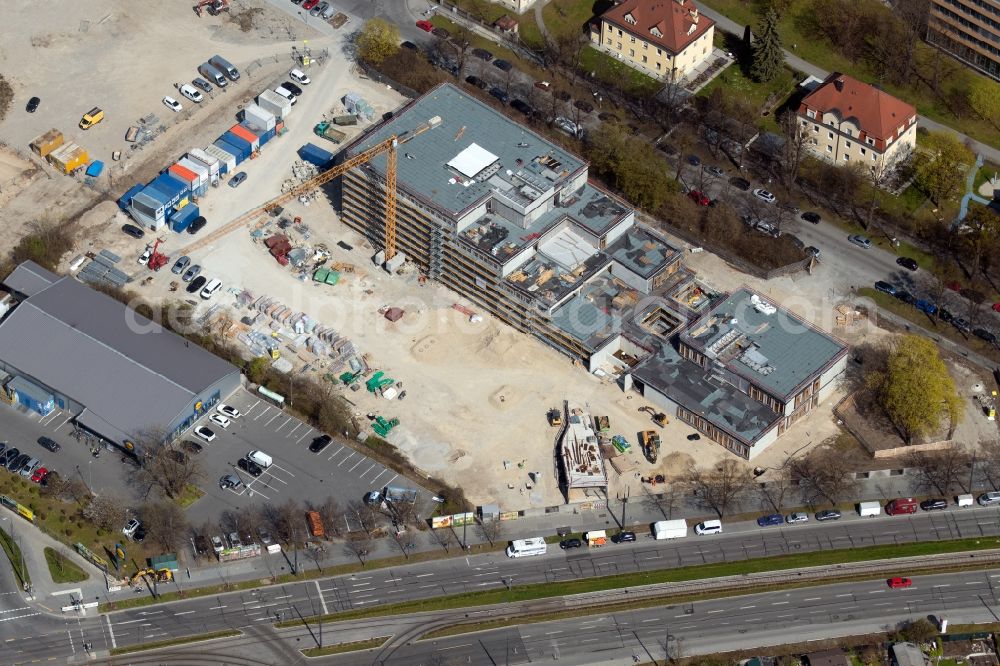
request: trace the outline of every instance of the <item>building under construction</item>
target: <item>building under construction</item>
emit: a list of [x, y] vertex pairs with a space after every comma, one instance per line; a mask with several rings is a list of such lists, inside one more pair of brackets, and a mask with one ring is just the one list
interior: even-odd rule
[[[518, 330], [534, 335], [594, 372], [615, 375], [627, 391], [633, 387], [653, 402], [743, 458], [752, 458], [829, 395], [844, 369], [847, 346], [746, 289], [731, 295], [714, 291], [681, 265], [681, 253], [651, 229], [637, 225], [631, 207], [588, 181], [587, 163], [448, 83], [417, 99], [355, 141], [339, 156], [342, 162], [396, 136], [401, 140], [396, 150], [395, 190], [386, 188], [389, 150], [349, 170], [340, 181], [341, 220], [382, 249], [388, 234], [400, 254], [387, 257], [390, 271], [401, 266], [405, 256], [427, 277], [442, 283]], [[386, 227], [386, 210], [395, 206], [395, 226]]]

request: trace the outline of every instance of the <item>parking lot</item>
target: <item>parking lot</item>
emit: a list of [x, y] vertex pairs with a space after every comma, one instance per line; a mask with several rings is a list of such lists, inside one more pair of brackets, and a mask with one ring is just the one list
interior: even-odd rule
[[[416, 484], [352, 448], [334, 441], [320, 453], [309, 452], [309, 445], [322, 433], [257, 396], [241, 389], [224, 402], [242, 413], [227, 429], [209, 421], [208, 414], [194, 425], [208, 427], [217, 435], [212, 442], [204, 442], [189, 432], [183, 439], [191, 439], [203, 445], [202, 459], [204, 478], [200, 485], [207, 495], [191, 507], [188, 518], [193, 522], [215, 518], [225, 509], [240, 508], [263, 502], [278, 505], [290, 499], [319, 502], [332, 495], [345, 509], [350, 502], [360, 502], [366, 492], [390, 485], [402, 488], [414, 488]], [[254, 450], [262, 450], [275, 461], [256, 478], [237, 467], [238, 460]], [[236, 474], [244, 484], [236, 488], [220, 488], [219, 479], [226, 474]], [[432, 492], [426, 490], [419, 492], [420, 506], [429, 505]], [[349, 529], [360, 529], [355, 520], [349, 520]]]

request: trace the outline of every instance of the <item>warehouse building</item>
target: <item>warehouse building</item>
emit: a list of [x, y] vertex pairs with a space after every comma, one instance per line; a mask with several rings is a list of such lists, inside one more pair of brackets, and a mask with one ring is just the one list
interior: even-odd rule
[[60, 277], [29, 261], [18, 266], [2, 283], [9, 293], [0, 321], [0, 367], [7, 400], [46, 415], [56, 408], [69, 412], [76, 426], [110, 443], [132, 452], [136, 438], [144, 433], [162, 433], [172, 439], [240, 385], [239, 369], [134, 312], [119, 302], [69, 277]]

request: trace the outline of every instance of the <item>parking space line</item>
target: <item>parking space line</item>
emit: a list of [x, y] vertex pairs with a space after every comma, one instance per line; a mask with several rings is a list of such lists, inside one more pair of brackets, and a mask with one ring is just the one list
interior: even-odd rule
[[286, 437], [290, 437], [303, 425], [305, 425], [301, 422], [299, 422], [286, 436]]
[[364, 477], [378, 464], [374, 462], [371, 466], [362, 473], [359, 476], [360, 479], [364, 479]]
[[270, 426], [271, 422], [272, 422], [280, 416], [281, 416], [281, 412], [279, 411], [264, 424], [266, 426]]
[[357, 453], [353, 451], [349, 455], [342, 460], [337, 466], [340, 467], [341, 465], [352, 457]]
[[357, 467], [365, 462], [367, 458], [363, 456], [347, 471], [352, 472]]
[[50, 422], [54, 421], [56, 418], [62, 414], [61, 410], [55, 409], [47, 415], [43, 417], [39, 420], [39, 425], [47, 425], [46, 418]]
[[[281, 471], [289, 475], [289, 476], [294, 478], [295, 475], [288, 470], [276, 464], [274, 464], [270, 466]], [[273, 477], [273, 473], [272, 471], [272, 475]]]
[[253, 493], [253, 496], [260, 496], [266, 500], [270, 500], [272, 498], [262, 493], [258, 490], [249, 486], [246, 487], [247, 493]]
[[72, 419], [72, 414], [68, 414], [66, 418], [67, 419], [64, 419], [60, 425], [55, 428], [57, 431], [62, 427], [68, 423], [68, 421]]
[[328, 461], [331, 461], [345, 449], [345, 445], [341, 445], [341, 447], [335, 452], [328, 457]]
[[296, 443], [299, 443], [313, 432], [313, 430], [311, 427], [307, 427], [307, 429], [304, 433], [304, 434], [300, 436], [298, 440], [296, 440]]
[[276, 428], [275, 432], [277, 433], [278, 432], [290, 423], [291, 423], [293, 419], [292, 417], [288, 417], [288, 419], [277, 428]]
[[378, 479], [379, 478], [387, 472], [390, 471], [386, 468], [383, 468], [381, 472], [370, 481], [370, 483], [374, 484]]
[[255, 417], [254, 420], [255, 421], [259, 420], [262, 416], [266, 415], [272, 408], [270, 405], [265, 406], [265, 410]]
[[392, 479], [389, 480], [386, 484], [387, 486], [391, 484], [398, 476], [398, 474], [395, 474]]
[[258, 400], [254, 404], [245, 410], [245, 412], [244, 416], [249, 417], [252, 412], [261, 402], [262, 401]]

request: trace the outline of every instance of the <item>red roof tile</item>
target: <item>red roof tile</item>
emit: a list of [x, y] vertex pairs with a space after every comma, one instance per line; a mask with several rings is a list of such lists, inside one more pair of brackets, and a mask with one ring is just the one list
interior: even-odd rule
[[875, 139], [882, 140], [896, 138], [895, 133], [898, 128], [908, 126], [909, 121], [917, 115], [915, 107], [871, 85], [864, 83], [844, 74], [833, 72], [815, 90], [803, 99], [800, 109], [800, 114], [804, 115], [807, 109], [816, 111], [818, 115], [828, 112], [836, 112], [844, 120], [853, 119], [858, 123], [860, 130]]
[[[664, 49], [674, 55], [678, 54], [692, 42], [699, 38], [714, 25], [714, 21], [700, 14], [694, 3], [690, 0], [625, 0], [602, 15], [601, 19], [610, 23], [623, 30]], [[653, 33], [654, 28], [659, 32], [659, 36]], [[625, 17], [632, 17], [632, 22]]]

